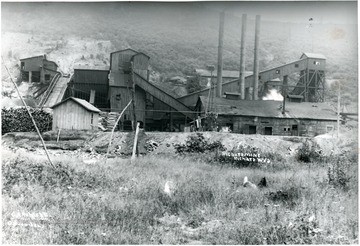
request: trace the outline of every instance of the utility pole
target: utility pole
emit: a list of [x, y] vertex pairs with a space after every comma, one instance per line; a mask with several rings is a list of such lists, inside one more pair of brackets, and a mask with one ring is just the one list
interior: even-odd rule
[[131, 62], [131, 73], [132, 91], [132, 98], [133, 104], [132, 102], [133, 108], [133, 121], [132, 128], [135, 133], [135, 138], [134, 147], [136, 144], [136, 156], [140, 155], [139, 154], [137, 142], [137, 138], [138, 130], [139, 125], [137, 124], [136, 113], [136, 108], [135, 91], [135, 87], [134, 70], [134, 65], [132, 61]]
[[254, 77], [253, 86], [253, 99], [251, 100], [258, 100], [258, 92], [259, 74], [259, 51], [260, 25], [260, 21], [261, 17], [260, 15], [256, 15], [255, 37], [254, 54], [254, 66], [253, 79]]
[[240, 58], [240, 76], [239, 81], [240, 85], [239, 86], [239, 90], [241, 97], [242, 100], [246, 99], [245, 98], [245, 50], [246, 32], [246, 28], [247, 16], [248, 15], [244, 14], [242, 16], [242, 24], [241, 39]]
[[136, 121], [137, 123], [136, 116], [136, 109], [135, 92], [135, 88], [134, 71], [134, 65], [132, 61], [131, 64], [131, 75], [132, 91], [132, 100], [133, 104], [132, 102], [133, 108], [132, 106], [133, 110], [133, 121], [132, 128], [134, 132], [136, 129]]
[[223, 60], [222, 58], [223, 54], [223, 45], [224, 27], [224, 23], [225, 13], [223, 10], [220, 14], [219, 31], [219, 36], [218, 55], [218, 63], [217, 76], [217, 80], [216, 97], [221, 97], [222, 95], [222, 78]]

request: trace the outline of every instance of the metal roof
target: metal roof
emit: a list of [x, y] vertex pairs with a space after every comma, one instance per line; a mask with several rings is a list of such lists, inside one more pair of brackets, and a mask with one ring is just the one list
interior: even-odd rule
[[302, 57], [303, 59], [305, 55], [307, 57], [310, 58], [322, 59], [326, 59], [326, 58], [325, 56], [321, 54], [311, 53], [306, 52], [302, 54], [300, 58], [301, 59]]
[[82, 99], [71, 97], [68, 98], [50, 107], [52, 109], [53, 109], [69, 100], [72, 100], [79, 104], [79, 105], [83, 107], [87, 110], [91, 112], [96, 112], [94, 113], [100, 112], [100, 110], [88, 102]]
[[20, 61], [30, 59], [42, 57], [43, 59], [44, 55], [38, 55], [40, 56], [36, 56], [25, 58], [20, 59]]
[[90, 66], [79, 64], [75, 65], [74, 66], [74, 70], [93, 70], [108, 71], [110, 70], [110, 66]]
[[[307, 119], [330, 120], [337, 120], [336, 114], [332, 108], [325, 103], [316, 103], [304, 102], [302, 103], [286, 102], [285, 110], [285, 114], [282, 114], [282, 101], [273, 101], [269, 100], [265, 101], [257, 100], [231, 100], [224, 98], [214, 98], [213, 105], [213, 110], [220, 115], [248, 116], [274, 118], [286, 118]], [[199, 99], [205, 108], [207, 103], [207, 96], [200, 96]]]

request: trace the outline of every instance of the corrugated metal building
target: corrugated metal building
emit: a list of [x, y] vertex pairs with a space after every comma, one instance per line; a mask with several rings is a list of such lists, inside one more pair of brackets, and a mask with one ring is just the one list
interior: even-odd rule
[[99, 116], [100, 110], [95, 107], [86, 101], [78, 98], [70, 97], [52, 106], [53, 112], [53, 125], [52, 130], [64, 129], [81, 130], [97, 130], [98, 128]]
[[[224, 98], [214, 98], [214, 101], [207, 105], [208, 101], [206, 97], [200, 95], [196, 107], [198, 114], [203, 117], [205, 114], [205, 110], [208, 106], [209, 111], [219, 114], [217, 120], [219, 127], [229, 127], [233, 132], [245, 134], [279, 135], [286, 136], [315, 136], [336, 129], [337, 118], [336, 114], [331, 107], [324, 103], [316, 103], [306, 102], [302, 103], [286, 102], [285, 111], [283, 115], [283, 102], [279, 101], [262, 101], [240, 100], [232, 100]], [[202, 124], [205, 125], [205, 119]]]
[[43, 83], [50, 82], [51, 80], [57, 72], [58, 65], [54, 62], [46, 59], [46, 55], [42, 55], [38, 56], [32, 57], [20, 59], [21, 80], [25, 81], [32, 82], [39, 82]]

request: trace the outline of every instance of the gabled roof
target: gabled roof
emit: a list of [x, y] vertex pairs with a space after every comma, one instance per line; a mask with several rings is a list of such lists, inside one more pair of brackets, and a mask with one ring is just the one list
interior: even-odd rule
[[[284, 118], [307, 119], [330, 120], [337, 120], [336, 114], [328, 104], [324, 103], [314, 103], [306, 102], [302, 103], [286, 102], [285, 113], [286, 114], [282, 114], [282, 101], [275, 101], [267, 100], [269, 101], [253, 100], [231, 100], [224, 98], [214, 98], [212, 106], [214, 111], [220, 115], [249, 116], [259, 117], [276, 118]], [[207, 100], [207, 96], [200, 96], [197, 103], [201, 102], [206, 108]]]
[[20, 59], [20, 61], [26, 60], [29, 59], [37, 58], [41, 57], [44, 58], [44, 55], [38, 55], [40, 56], [36, 56], [25, 58]]
[[130, 50], [137, 54], [138, 52], [139, 54], [139, 52], [131, 48], [127, 48], [127, 49], [120, 50], [112, 52], [109, 54], [111, 55], [115, 53], [125, 52], [126, 51]]
[[95, 112], [96, 113], [100, 112], [100, 110], [88, 102], [82, 99], [71, 97], [68, 98], [50, 107], [52, 109], [53, 109], [69, 100], [71, 100], [75, 102], [87, 110], [91, 112]]
[[137, 54], [133, 55], [132, 60], [134, 56], [143, 55], [150, 59], [150, 57], [144, 53], [142, 52], [137, 52]]
[[309, 58], [322, 59], [326, 59], [326, 58], [325, 56], [321, 54], [311, 53], [306, 52], [302, 54], [300, 58], [301, 59], [305, 57]]

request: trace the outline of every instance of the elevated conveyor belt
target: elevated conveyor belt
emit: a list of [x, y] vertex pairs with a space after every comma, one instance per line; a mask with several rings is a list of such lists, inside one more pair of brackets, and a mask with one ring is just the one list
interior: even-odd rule
[[178, 111], [190, 118], [194, 118], [196, 116], [195, 112], [193, 113], [191, 109], [186, 106], [186, 105], [179, 101], [175, 98], [163, 91], [146, 80], [138, 74], [134, 72], [134, 76], [135, 84], [144, 90], [151, 95], [168, 105], [177, 111]]
[[[289, 63], [259, 72], [259, 81], [264, 83], [272, 80], [278, 78], [282, 81], [282, 78], [287, 75], [287, 76], [291, 75], [295, 73], [303, 73], [303, 75], [307, 75], [304, 72], [310, 69], [317, 71], [318, 70], [325, 69], [325, 59], [319, 58], [307, 57], [303, 55], [300, 59]], [[186, 95], [177, 99], [188, 106], [192, 107], [195, 106], [199, 96], [207, 96], [209, 92], [209, 88]], [[222, 92], [239, 92], [239, 79], [234, 80], [223, 83]], [[289, 93], [295, 93], [299, 95], [304, 93], [304, 88], [306, 83], [305, 78], [298, 82], [295, 89], [289, 89]], [[245, 76], [245, 88], [251, 87], [253, 82], [253, 75]], [[315, 82], [314, 88], [317, 86]]]
[[61, 101], [63, 97], [67, 87], [68, 81], [69, 83], [69, 78], [61, 77], [63, 76], [59, 73], [55, 75], [54, 79], [53, 79], [41, 100], [39, 106], [42, 107], [50, 107], [55, 104]]

